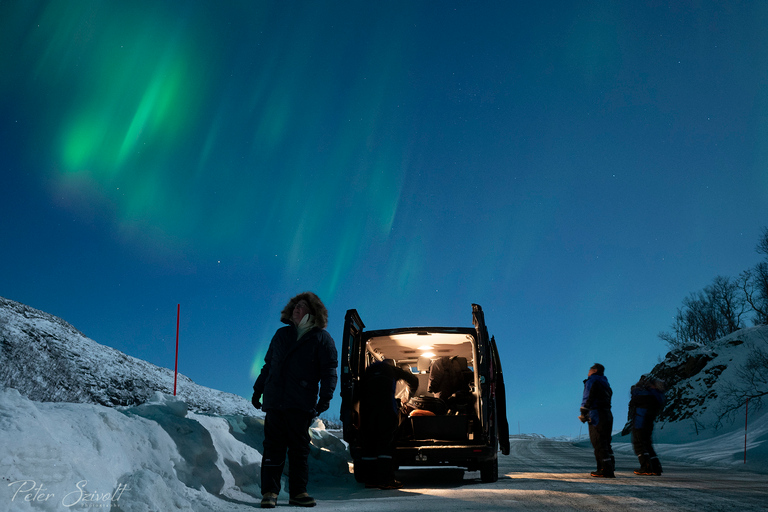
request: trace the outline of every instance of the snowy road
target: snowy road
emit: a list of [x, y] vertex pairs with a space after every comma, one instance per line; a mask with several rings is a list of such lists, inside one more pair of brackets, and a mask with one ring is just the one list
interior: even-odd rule
[[319, 502], [316, 510], [358, 511], [401, 510], [427, 511], [474, 510], [620, 511], [765, 511], [768, 500], [768, 475], [664, 461], [664, 475], [660, 477], [639, 477], [631, 473], [638, 463], [633, 456], [617, 455], [617, 478], [611, 480], [590, 478], [587, 473], [593, 469], [594, 461], [591, 449], [576, 447], [572, 444], [544, 439], [512, 437], [512, 455], [500, 457], [500, 480], [492, 484], [481, 484], [478, 473], [464, 473], [460, 470], [448, 468], [427, 470], [419, 469], [402, 470], [399, 475], [406, 485], [404, 489], [393, 491], [372, 490], [362, 488], [312, 489]]

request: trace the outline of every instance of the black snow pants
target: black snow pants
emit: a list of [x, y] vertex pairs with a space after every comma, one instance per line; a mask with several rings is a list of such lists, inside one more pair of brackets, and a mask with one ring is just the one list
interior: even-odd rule
[[611, 445], [611, 435], [613, 423], [613, 417], [610, 409], [602, 409], [598, 411], [599, 413], [599, 418], [596, 426], [590, 423], [589, 430], [590, 440], [594, 450], [595, 457], [597, 464], [597, 471], [607, 474], [613, 474], [615, 469], [614, 457]]
[[279, 494], [281, 486], [281, 481], [287, 453], [289, 465], [288, 485], [289, 495], [294, 496], [306, 492], [309, 474], [308, 467], [308, 458], [310, 451], [310, 440], [309, 428], [313, 419], [311, 414], [301, 410], [289, 409], [287, 410], [270, 410], [266, 412], [264, 430], [263, 456], [261, 470], [261, 488], [262, 494], [269, 492]]
[[398, 417], [396, 412], [391, 410], [387, 407], [382, 408], [380, 404], [372, 404], [363, 402], [361, 406], [361, 440], [363, 472], [366, 484], [374, 485], [385, 484], [394, 480], [394, 463], [393, 459], [395, 434], [398, 424]]
[[662, 470], [661, 464], [652, 444], [653, 423], [650, 427], [640, 428], [634, 428], [632, 431], [632, 443], [634, 451], [638, 458], [641, 465], [640, 472], [652, 472], [656, 474], [661, 474]]

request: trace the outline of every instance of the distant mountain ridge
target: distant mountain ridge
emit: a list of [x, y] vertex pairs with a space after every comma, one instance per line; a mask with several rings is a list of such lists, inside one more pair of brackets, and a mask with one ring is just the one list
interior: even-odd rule
[[[173, 371], [127, 355], [117, 350], [100, 344], [88, 338], [84, 334], [62, 319], [20, 303], [0, 297], [0, 385], [17, 389], [23, 395], [36, 401], [93, 403], [112, 407], [136, 405], [148, 401], [157, 391], [173, 395]], [[245, 398], [195, 384], [188, 377], [178, 374], [177, 394], [193, 411], [219, 415], [260, 415]]]

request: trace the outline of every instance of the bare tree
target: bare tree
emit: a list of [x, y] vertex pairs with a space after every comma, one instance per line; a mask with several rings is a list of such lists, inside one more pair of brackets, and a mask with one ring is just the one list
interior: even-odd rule
[[744, 296], [737, 280], [733, 280], [729, 277], [719, 276], [715, 278], [713, 285], [704, 290], [708, 294], [708, 299], [715, 311], [718, 337], [732, 333], [744, 327], [742, 317], [748, 312], [748, 307]]
[[679, 308], [672, 326], [672, 332], [663, 332], [659, 334], [660, 338], [673, 348], [691, 345], [703, 346], [744, 327], [742, 319], [748, 310], [748, 306], [739, 282], [723, 276], [717, 276], [712, 285], [697, 293], [693, 293], [683, 300], [683, 306]]
[[752, 269], [743, 272], [740, 278], [740, 284], [743, 291], [746, 302], [752, 309], [755, 315], [754, 320], [755, 325], [763, 325], [768, 324], [768, 263], [762, 261]]
[[[737, 378], [726, 387], [718, 414], [718, 422], [722, 423], [725, 419], [732, 419], [733, 415], [749, 400], [750, 408], [756, 411], [761, 409], [764, 397], [768, 396], [768, 351], [764, 348], [757, 346], [751, 349], [746, 362], [737, 372]], [[768, 340], [764, 334], [763, 339], [768, 346]]]
[[706, 333], [707, 326], [711, 324], [711, 309], [707, 303], [703, 292], [697, 294], [693, 293], [684, 299], [682, 307], [678, 308], [672, 327], [672, 332], [663, 332], [659, 334], [660, 338], [674, 348], [692, 345], [704, 345], [709, 340], [710, 336]]
[[670, 348], [680, 348], [692, 344], [690, 333], [690, 329], [685, 321], [683, 312], [679, 307], [672, 325], [672, 332], [661, 331], [657, 336], [663, 341], [667, 343]]
[[764, 227], [760, 238], [757, 245], [756, 250], [758, 253], [766, 255], [768, 258], [768, 227]]
[[756, 247], [756, 252], [766, 256], [766, 261], [760, 262], [752, 269], [746, 271], [741, 275], [740, 280], [741, 285], [746, 301], [751, 307], [755, 314], [754, 323], [758, 325], [768, 324], [768, 228], [763, 228], [763, 231]]

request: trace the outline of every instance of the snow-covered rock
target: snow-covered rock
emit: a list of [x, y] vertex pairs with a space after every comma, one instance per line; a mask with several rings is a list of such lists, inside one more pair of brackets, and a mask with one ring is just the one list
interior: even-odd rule
[[[16, 389], [24, 396], [37, 401], [90, 403], [108, 406], [127, 406], [145, 403], [157, 392], [173, 395], [174, 375], [172, 370], [154, 365], [93, 341], [62, 319], [22, 304], [0, 297], [0, 385]], [[223, 415], [260, 415], [245, 398], [195, 384], [188, 378], [179, 373], [177, 381], [177, 394], [193, 411]]]
[[[737, 331], [704, 347], [687, 347], [674, 350], [668, 353], [664, 359], [650, 371], [651, 375], [664, 380], [667, 387], [666, 393], [667, 403], [657, 419], [657, 438], [670, 441], [696, 441], [713, 437], [735, 429], [744, 430], [747, 410], [740, 392], [754, 385], [745, 380], [744, 371], [748, 363], [759, 351], [768, 352], [768, 326], [758, 326]], [[750, 406], [755, 419], [764, 413], [761, 406], [761, 400], [753, 399]], [[762, 371], [768, 378], [768, 367]]]
[[[731, 465], [736, 468], [768, 471], [768, 414], [763, 405], [760, 393], [768, 393], [768, 368], [755, 363], [768, 353], [768, 326], [758, 326], [740, 330], [706, 346], [692, 346], [673, 350], [648, 373], [665, 381], [667, 402], [657, 419], [653, 435], [656, 448], [663, 462], [664, 458]], [[613, 448], [618, 452], [632, 453], [629, 436], [622, 436], [618, 433], [613, 436]], [[628, 411], [614, 409], [614, 428], [621, 430]], [[744, 397], [750, 391], [754, 397], [747, 406]], [[758, 368], [752, 373], [747, 371], [750, 366]], [[745, 445], [748, 456], [745, 464]]]

